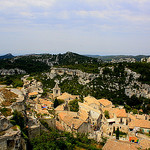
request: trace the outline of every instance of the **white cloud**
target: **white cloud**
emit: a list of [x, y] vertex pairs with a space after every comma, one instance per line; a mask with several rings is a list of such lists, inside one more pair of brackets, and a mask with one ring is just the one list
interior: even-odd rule
[[0, 0], [0, 7], [1, 5], [0, 9], [16, 8], [20, 8], [33, 6], [44, 7], [48, 7], [52, 6], [55, 2], [57, 0]]

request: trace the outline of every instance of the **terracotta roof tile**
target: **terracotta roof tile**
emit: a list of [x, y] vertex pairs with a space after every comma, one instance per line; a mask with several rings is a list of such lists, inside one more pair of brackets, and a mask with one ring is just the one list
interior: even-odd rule
[[[93, 108], [94, 107], [89, 106], [85, 103], [78, 102], [79, 107], [80, 111], [81, 109], [87, 112], [87, 111], [91, 110], [96, 112], [100, 114], [101, 114], [101, 111]], [[81, 107], [80, 108], [80, 106], [81, 106]]]
[[113, 108], [104, 108], [102, 109], [104, 113], [105, 110], [109, 112], [110, 118], [113, 118], [114, 117], [113, 114], [117, 115], [115, 116], [119, 118], [122, 117], [126, 118], [127, 116], [126, 110], [125, 109]]
[[134, 115], [130, 114], [129, 113], [129, 118], [132, 120], [136, 120], [136, 117]]
[[39, 99], [39, 101], [41, 104], [45, 104], [45, 105], [49, 106], [53, 105], [53, 102], [43, 99]]
[[112, 140], [108, 140], [102, 149], [103, 150], [136, 150], [140, 147], [139, 146], [138, 144], [125, 141]]
[[74, 129], [77, 129], [86, 121], [82, 120], [78, 115], [77, 117], [77, 113], [73, 112], [65, 111], [61, 112], [58, 114], [58, 115], [62, 121], [66, 123], [69, 127], [73, 127], [71, 126], [74, 125]]
[[80, 118], [85, 121], [88, 119], [88, 113], [84, 110], [80, 109], [79, 114]]
[[132, 121], [128, 124], [129, 128], [139, 127], [143, 128], [147, 128], [150, 129], [150, 121], [144, 120], [134, 119], [136, 120], [130, 120]]
[[106, 99], [99, 99], [98, 102], [105, 106], [112, 105], [112, 102]]
[[33, 93], [29, 93], [28, 96], [31, 96], [38, 95], [38, 92], [31, 92]]
[[127, 117], [127, 114], [125, 109], [114, 108], [113, 111], [114, 115], [115, 113], [117, 117]]
[[90, 105], [90, 104], [94, 103], [98, 105], [100, 105], [97, 99], [91, 96], [88, 96], [84, 98], [84, 104]]
[[64, 93], [60, 96], [57, 97], [57, 99], [65, 100], [68, 99], [76, 99], [76, 96], [78, 98], [80, 96], [76, 95], [72, 95], [66, 92]]
[[139, 144], [142, 148], [143, 149], [149, 149], [150, 147], [150, 139], [140, 139]]

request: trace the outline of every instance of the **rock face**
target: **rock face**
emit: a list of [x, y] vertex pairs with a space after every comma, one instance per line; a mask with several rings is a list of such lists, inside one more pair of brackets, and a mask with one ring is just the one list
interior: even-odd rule
[[9, 75], [22, 74], [26, 74], [26, 71], [16, 68], [12, 69], [0, 69], [0, 75]]
[[[103, 85], [90, 85], [91, 88], [96, 88], [103, 89], [104, 87], [111, 91], [116, 91], [121, 89], [124, 90], [125, 88], [125, 94], [130, 97], [133, 95], [135, 95], [138, 97], [143, 96], [141, 97], [150, 98], [150, 86], [147, 84], [143, 84], [140, 82], [138, 80], [141, 75], [127, 68], [124, 69], [125, 74], [125, 81], [122, 83], [121, 84], [116, 81], [119, 79], [119, 75], [118, 77], [114, 76], [109, 76], [111, 75], [104, 74], [104, 67], [98, 69], [100, 70], [99, 74], [87, 73], [83, 72], [80, 70], [76, 70], [65, 68], [56, 68], [52, 67], [50, 72], [48, 73], [46, 73], [42, 74], [47, 76], [47, 79], [56, 79], [58, 75], [60, 79], [61, 84], [64, 80], [72, 80], [73, 77], [77, 76], [78, 78], [78, 83], [87, 86], [89, 86], [90, 82], [99, 77], [102, 77], [106, 79], [104, 82], [102, 78]], [[114, 67], [108, 67], [109, 70], [113, 72], [114, 71]], [[112, 78], [116, 78], [116, 80], [112, 82], [111, 83]]]
[[145, 56], [145, 58], [141, 58], [141, 62], [145, 62], [150, 63], [150, 57], [146, 58]]
[[36, 92], [41, 94], [42, 92], [43, 94], [42, 84], [43, 83], [39, 82], [38, 81], [34, 79], [28, 80], [29, 76], [27, 75], [23, 77], [22, 80], [24, 83], [24, 85], [22, 91], [24, 94], [25, 95], [29, 93]]
[[150, 63], [150, 56], [147, 60], [147, 63]]
[[[146, 84], [142, 84], [142, 83], [137, 81], [137, 80], [140, 76], [140, 74], [138, 74], [135, 72], [134, 72], [127, 68], [125, 68], [125, 70], [127, 73], [126, 82], [129, 83], [125, 88], [125, 94], [130, 97], [133, 95], [136, 95], [138, 97], [142, 96], [140, 97], [150, 98], [150, 85]], [[129, 81], [129, 79], [132, 75], [132, 81]]]
[[133, 58], [121, 58], [117, 60], [116, 59], [112, 59], [112, 61], [110, 62], [114, 63], [127, 62], [131, 63], [135, 63], [137, 61]]
[[17, 126], [13, 126], [7, 118], [5, 117], [0, 113], [0, 133], [1, 131], [0, 140], [0, 150], [18, 150], [23, 149], [21, 150], [26, 150], [26, 146], [25, 142], [23, 145], [23, 140], [21, 136], [21, 132], [19, 128]]
[[50, 73], [46, 73], [47, 77], [51, 79], [52, 79], [58, 75], [60, 76], [64, 76], [66, 74], [70, 76], [70, 77], [65, 77], [61, 79], [63, 80], [60, 81], [64, 81], [66, 79], [72, 79], [70, 78], [72, 76], [77, 76], [78, 78], [79, 85], [80, 84], [85, 85], [96, 78], [100, 76], [98, 74], [88, 73], [83, 72], [80, 70], [76, 70], [65, 68], [52, 68]]
[[12, 124], [11, 126], [9, 119], [8, 121], [6, 117], [4, 117], [0, 112], [0, 132], [6, 130], [12, 126]]

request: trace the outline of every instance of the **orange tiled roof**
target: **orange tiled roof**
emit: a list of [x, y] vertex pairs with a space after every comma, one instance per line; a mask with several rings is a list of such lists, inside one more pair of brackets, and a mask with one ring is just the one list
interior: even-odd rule
[[150, 147], [150, 139], [140, 139], [139, 143], [143, 150], [144, 149], [149, 149]]
[[38, 92], [31, 92], [33, 93], [29, 93], [28, 96], [31, 96], [38, 95]]
[[83, 110], [87, 112], [90, 110], [94, 111], [100, 114], [102, 112], [100, 110], [96, 109], [94, 109], [94, 108], [90, 106], [85, 103], [78, 102], [79, 108], [81, 110]]
[[139, 127], [142, 128], [146, 128], [150, 129], [150, 121], [144, 120], [134, 119], [136, 120], [130, 120], [132, 121], [128, 124], [129, 128]]
[[98, 102], [105, 106], [112, 105], [112, 102], [106, 99], [99, 99]]
[[106, 108], [102, 108], [102, 110], [103, 112], [108, 111], [109, 113], [109, 115], [110, 119], [114, 118], [114, 116], [112, 112], [113, 112], [113, 108], [109, 108], [105, 107]]
[[113, 108], [103, 108], [103, 113], [106, 109], [109, 113], [111, 119], [112, 118], [114, 117], [113, 114], [117, 115], [115, 116], [119, 118], [121, 117], [126, 118], [127, 116], [126, 110], [125, 109]]
[[125, 109], [113, 108], [112, 110], [112, 114], [113, 112], [116, 116], [116, 117], [120, 118], [121, 117], [125, 117], [126, 119], [127, 115], [126, 110]]
[[35, 111], [38, 113], [44, 114], [48, 114], [50, 113], [46, 110], [42, 110], [41, 105], [39, 104], [37, 104], [37, 109]]
[[82, 109], [80, 109], [79, 114], [80, 118], [85, 121], [88, 119], [88, 115], [87, 111], [86, 111]]
[[76, 95], [72, 95], [66, 92], [64, 93], [60, 96], [57, 97], [57, 99], [65, 100], [68, 99], [77, 99], [75, 98], [80, 96]]
[[129, 113], [129, 118], [132, 120], [136, 120], [136, 117], [134, 115], [130, 114]]
[[39, 99], [40, 103], [47, 105], [52, 105], [54, 103], [52, 102], [47, 100], [41, 99]]
[[81, 118], [77, 117], [77, 113], [73, 112], [65, 111], [58, 114], [58, 115], [63, 122], [70, 127], [72, 127], [72, 125], [74, 125], [74, 129], [78, 129], [85, 121], [84, 122]]
[[88, 96], [84, 98], [84, 104], [90, 105], [90, 104], [94, 103], [98, 105], [100, 105], [96, 98], [95, 98], [91, 96]]
[[125, 141], [113, 140], [108, 140], [102, 149], [103, 150], [136, 150], [140, 147], [139, 146], [138, 144]]

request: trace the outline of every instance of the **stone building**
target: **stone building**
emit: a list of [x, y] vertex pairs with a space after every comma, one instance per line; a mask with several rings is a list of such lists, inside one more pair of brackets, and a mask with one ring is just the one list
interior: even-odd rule
[[79, 95], [72, 95], [66, 92], [61, 95], [56, 98], [58, 99], [66, 101], [69, 101], [77, 99], [79, 99]]
[[61, 95], [61, 90], [58, 85], [58, 83], [56, 83], [54, 88], [53, 89], [53, 98], [57, 97]]
[[61, 127], [64, 131], [73, 132], [73, 131], [77, 133], [78, 132], [83, 133], [87, 133], [90, 126], [89, 126], [90, 124], [86, 121], [81, 118], [78, 114], [79, 113], [67, 111], [62, 111], [64, 112], [60, 112], [58, 115], [58, 119], [61, 126]]

